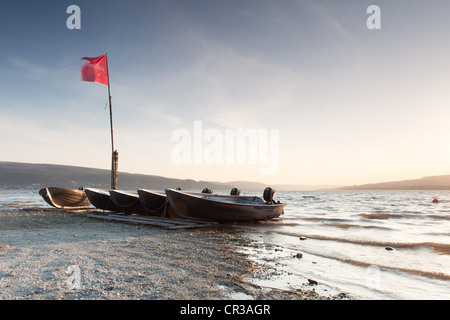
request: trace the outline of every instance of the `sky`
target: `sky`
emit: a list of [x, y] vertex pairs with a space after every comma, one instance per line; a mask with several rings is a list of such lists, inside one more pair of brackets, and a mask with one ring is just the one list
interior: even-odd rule
[[[107, 53], [113, 116], [114, 146], [119, 152], [119, 172], [150, 174], [174, 178], [216, 181], [257, 181], [269, 184], [327, 185], [348, 185], [414, 179], [426, 176], [450, 174], [450, 40], [450, 2], [446, 0], [369, 0], [157, 0], [33, 1], [17, 0], [0, 2], [0, 161], [62, 164], [107, 169], [111, 168], [111, 141], [107, 86], [81, 80], [82, 57], [96, 57]], [[71, 4], [80, 7], [80, 29], [68, 29], [67, 20], [74, 21], [73, 11], [66, 11]], [[368, 28], [368, 21], [379, 23], [379, 29]], [[380, 15], [367, 9], [372, 5], [378, 6]]]

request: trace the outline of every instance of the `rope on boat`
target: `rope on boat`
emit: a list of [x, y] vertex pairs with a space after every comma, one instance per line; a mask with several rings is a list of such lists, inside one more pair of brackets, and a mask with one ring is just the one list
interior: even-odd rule
[[162, 216], [164, 217], [166, 212], [165, 207], [168, 201], [167, 202], [167, 198], [162, 205], [158, 208], [154, 210], [150, 210], [146, 208], [145, 208], [148, 212], [152, 213], [156, 213], [162, 209], [164, 206], [164, 212]]
[[[165, 208], [169, 200], [165, 199], [164, 203], [158, 208], [154, 210], [149, 210], [151, 209], [144, 208], [145, 210], [152, 214], [154, 214], [161, 210], [164, 206], [164, 212], [162, 216], [164, 217], [166, 213], [166, 208]], [[130, 204], [124, 205], [120, 204], [121, 207], [127, 208], [131, 207], [140, 201], [139, 198], [137, 200]], [[107, 207], [111, 201], [111, 196], [108, 200], [108, 202]]]

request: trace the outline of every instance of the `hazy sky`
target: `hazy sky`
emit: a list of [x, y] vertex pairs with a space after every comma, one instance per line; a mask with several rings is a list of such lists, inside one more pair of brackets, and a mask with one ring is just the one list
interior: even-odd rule
[[[109, 169], [111, 160], [111, 148], [106, 86], [81, 80], [82, 57], [93, 57], [108, 53], [116, 148], [119, 152], [119, 171], [214, 181], [248, 180], [274, 184], [335, 184], [346, 185], [418, 178], [430, 175], [450, 174], [450, 1], [364, 0], [255, 0], [67, 1], [31, 1], [18, 0], [0, 2], [0, 161], [64, 164]], [[256, 133], [256, 140], [245, 140], [246, 157], [240, 158], [227, 145], [227, 133], [239, 130]], [[66, 23], [71, 14], [66, 13], [67, 7], [74, 4], [81, 9], [81, 29], [68, 29]], [[372, 14], [366, 12], [369, 5], [378, 5], [381, 10], [381, 29], [370, 30], [366, 23]], [[186, 152], [189, 140], [191, 154]]]

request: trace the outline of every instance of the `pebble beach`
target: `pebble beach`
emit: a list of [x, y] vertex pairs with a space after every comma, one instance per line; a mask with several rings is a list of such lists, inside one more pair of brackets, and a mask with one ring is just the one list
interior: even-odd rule
[[265, 265], [258, 265], [247, 257], [239, 248], [252, 245], [252, 241], [244, 237], [238, 230], [225, 226], [192, 229], [172, 230], [114, 222], [101, 221], [78, 216], [62, 211], [51, 212], [39, 210], [27, 211], [12, 208], [0, 211], [0, 300], [227, 300], [296, 300], [347, 299], [347, 295], [324, 296], [317, 293], [310, 284], [294, 290], [283, 290], [255, 285], [251, 280], [266, 277]]

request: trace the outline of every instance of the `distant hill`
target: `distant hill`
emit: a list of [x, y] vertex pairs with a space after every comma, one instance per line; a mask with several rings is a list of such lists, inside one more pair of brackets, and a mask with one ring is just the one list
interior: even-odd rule
[[[110, 185], [110, 170], [74, 166], [47, 164], [40, 164], [9, 162], [0, 162], [0, 189], [39, 189], [43, 187], [52, 186], [69, 188], [90, 187], [109, 189]], [[238, 181], [226, 182], [198, 181], [190, 179], [176, 179], [153, 175], [134, 174], [123, 172], [119, 172], [118, 177], [118, 185], [120, 189], [136, 189], [141, 188], [161, 190], [165, 188], [173, 188], [180, 187], [187, 190], [201, 190], [206, 187], [216, 190], [230, 190], [234, 187], [238, 187], [242, 190], [263, 190], [268, 186], [260, 182]], [[304, 190], [305, 186], [285, 185], [272, 185], [277, 190]]]
[[[21, 188], [36, 189], [51, 186], [70, 188], [91, 187], [110, 189], [110, 170], [83, 167], [48, 164], [40, 164], [5, 162], [0, 162], [0, 189], [23, 189]], [[173, 188], [180, 187], [184, 189], [192, 189], [197, 190], [206, 187], [219, 190], [222, 189], [230, 189], [231, 191], [232, 186], [225, 183], [204, 181], [197, 181], [189, 179], [174, 179], [153, 175], [134, 174], [123, 172], [118, 172], [118, 184], [121, 189], [134, 189], [141, 188], [156, 189]]]
[[350, 186], [338, 188], [338, 189], [343, 190], [450, 190], [450, 175], [442, 175], [440, 176], [431, 176], [425, 177], [418, 179], [398, 181], [378, 183], [367, 184]]
[[[43, 187], [52, 186], [71, 188], [90, 187], [109, 189], [110, 185], [110, 170], [74, 166], [47, 164], [40, 164], [9, 162], [0, 162], [0, 189], [38, 189]], [[180, 187], [187, 190], [202, 190], [205, 186], [215, 190], [231, 190], [234, 186], [243, 190], [264, 190], [267, 185], [260, 182], [242, 181], [221, 182], [207, 181], [198, 181], [190, 179], [176, 179], [153, 175], [148, 175], [119, 172], [118, 183], [120, 189], [132, 189], [143, 188], [161, 190], [165, 188], [173, 188]], [[450, 190], [450, 175], [424, 177], [419, 179], [348, 186], [316, 185], [269, 185], [278, 191], [285, 190], [318, 190], [322, 189], [345, 190]]]

